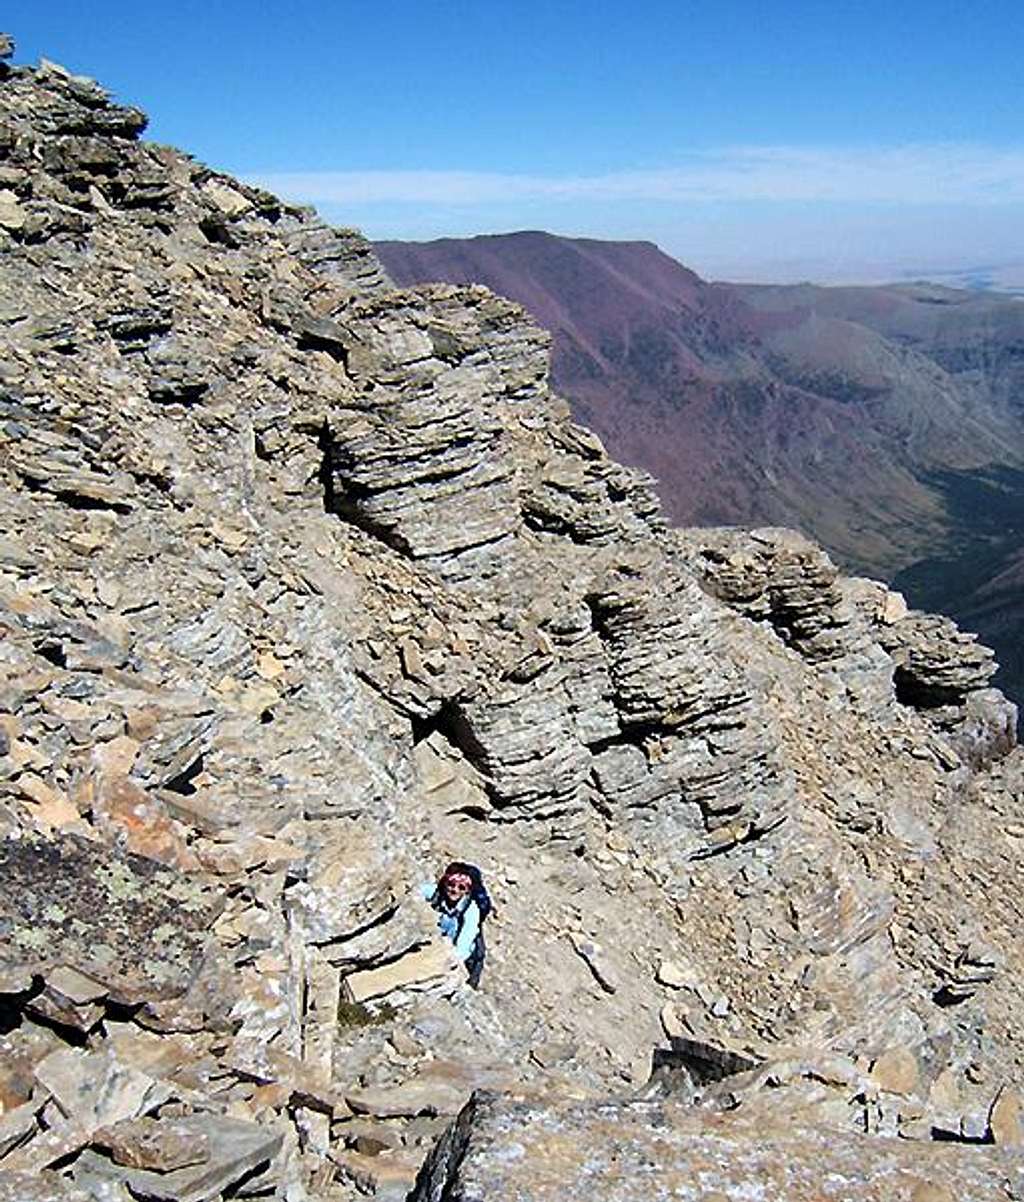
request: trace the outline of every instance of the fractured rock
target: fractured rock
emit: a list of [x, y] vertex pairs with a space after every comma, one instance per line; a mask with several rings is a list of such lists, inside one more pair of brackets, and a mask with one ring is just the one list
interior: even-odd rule
[[195, 1126], [170, 1119], [160, 1121], [148, 1118], [120, 1121], [109, 1127], [103, 1127], [93, 1133], [91, 1144], [107, 1151], [116, 1165], [157, 1171], [163, 1173], [206, 1162], [210, 1157], [209, 1139], [204, 1132], [195, 1130]]
[[638, 1182], [650, 1180], [642, 1190], [707, 1200], [756, 1196], [766, 1202], [811, 1202], [828, 1195], [874, 1202], [906, 1202], [927, 1197], [969, 1198], [994, 1202], [1024, 1184], [1024, 1166], [1016, 1155], [973, 1148], [941, 1148], [770, 1124], [761, 1115], [750, 1123], [741, 1115], [709, 1115], [691, 1107], [649, 1102], [620, 1102], [577, 1106], [515, 1102], [477, 1094], [433, 1154], [411, 1197], [412, 1202], [465, 1202], [484, 1197], [514, 1197], [525, 1202], [545, 1202], [584, 1195], [610, 1202], [636, 1198]]
[[[786, 530], [667, 532], [648, 478], [614, 463], [549, 388], [546, 336], [516, 307], [475, 286], [394, 289], [363, 238], [139, 137], [146, 119], [82, 77], [47, 63], [0, 68], [0, 645], [0, 1088], [7, 1155], [39, 1168], [61, 1162], [105, 1202], [146, 1194], [331, 1197], [350, 1108], [453, 1111], [475, 1085], [516, 1086], [555, 1076], [576, 1096], [643, 1078], [667, 988], [687, 988], [687, 1006], [664, 1012], [665, 1031], [695, 1044], [695, 1102], [805, 1125], [978, 1140], [1012, 1132], [1024, 1010], [1018, 965], [1021, 768], [1009, 709], [988, 683], [993, 662], [968, 636], [902, 609], [880, 584], [845, 580], [820, 548]], [[410, 882], [468, 855], [502, 891], [482, 992], [471, 991], [431, 912], [406, 898]], [[393, 1118], [405, 1150], [420, 1149], [438, 1119]], [[209, 1161], [184, 1164], [188, 1131], [210, 1132]], [[475, 1048], [508, 1073], [454, 1072]], [[252, 1144], [224, 1136], [227, 1121], [257, 1121]], [[81, 1150], [100, 1121], [115, 1156]], [[921, 1082], [910, 1094], [911, 1069], [891, 1049], [913, 1049]], [[976, 929], [998, 949], [958, 952]], [[400, 1004], [417, 1041], [391, 1028]]]
[[155, 1109], [170, 1096], [171, 1091], [165, 1084], [156, 1082], [148, 1075], [120, 1062], [118, 1056], [108, 1046], [92, 1053], [71, 1049], [55, 1052], [35, 1067], [36, 1078], [52, 1095], [63, 1115], [87, 1132], [144, 1114]]
[[871, 1078], [880, 1088], [893, 1093], [908, 1095], [917, 1091], [921, 1082], [920, 1071], [916, 1058], [910, 1050], [903, 1048], [895, 1048], [888, 1050], [873, 1063], [871, 1070]]
[[988, 1127], [992, 1140], [996, 1145], [1014, 1148], [1024, 1147], [1024, 1121], [1022, 1121], [1022, 1102], [1020, 1094], [1013, 1090], [1002, 1088], [992, 1103], [988, 1118]]
[[170, 1202], [208, 1202], [263, 1163], [272, 1159], [281, 1147], [283, 1136], [281, 1132], [251, 1123], [211, 1114], [199, 1114], [175, 1120], [176, 1135], [186, 1139], [190, 1134], [206, 1144], [209, 1153], [203, 1161], [167, 1171], [154, 1171], [115, 1164], [92, 1152], [84, 1152], [76, 1164], [76, 1169], [86, 1177], [125, 1183], [134, 1194]]

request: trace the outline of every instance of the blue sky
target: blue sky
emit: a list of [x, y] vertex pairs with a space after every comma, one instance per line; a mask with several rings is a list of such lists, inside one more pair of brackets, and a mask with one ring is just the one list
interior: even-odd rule
[[122, 5], [105, 0], [8, 0], [1, 21], [18, 41], [17, 62], [46, 56], [98, 79], [151, 114], [151, 137], [179, 145], [214, 165], [269, 185], [375, 237], [432, 237], [528, 228], [599, 237], [651, 239], [704, 274], [728, 277], [845, 279], [956, 272], [981, 267], [1024, 272], [1024, 4], [1008, 0], [764, 1], [609, 3], [479, 3], [397, 0], [269, 3], [216, 0]]

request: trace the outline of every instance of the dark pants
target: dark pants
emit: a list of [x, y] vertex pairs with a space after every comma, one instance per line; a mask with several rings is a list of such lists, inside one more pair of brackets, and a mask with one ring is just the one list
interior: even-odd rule
[[474, 989], [478, 989], [484, 963], [486, 950], [482, 930], [478, 935], [471, 953], [465, 963], [467, 971], [469, 985]]

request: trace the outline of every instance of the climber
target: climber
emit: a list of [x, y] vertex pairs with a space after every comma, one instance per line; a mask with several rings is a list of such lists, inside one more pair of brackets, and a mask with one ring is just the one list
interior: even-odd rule
[[449, 864], [436, 883], [426, 882], [419, 890], [438, 914], [438, 930], [453, 943], [456, 954], [465, 965], [470, 986], [478, 989], [486, 952], [483, 934], [483, 921], [493, 908], [479, 868], [471, 864], [457, 861]]

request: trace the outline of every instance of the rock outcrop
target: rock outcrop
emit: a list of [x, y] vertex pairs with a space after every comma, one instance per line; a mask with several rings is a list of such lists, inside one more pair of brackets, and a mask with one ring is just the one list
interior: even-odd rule
[[1024, 1187], [1024, 1162], [1018, 1154], [981, 1150], [924, 1149], [894, 1140], [874, 1140], [769, 1120], [747, 1121], [744, 1115], [704, 1115], [694, 1107], [642, 1101], [546, 1106], [481, 1097], [462, 1116], [439, 1146], [411, 1198], [413, 1202], [481, 1202], [486, 1198], [514, 1198], [523, 1202], [552, 1202], [569, 1197], [592, 1197], [614, 1202], [632, 1202], [647, 1198], [762, 1199], [766, 1202], [817, 1202], [821, 1199], [862, 1199], [867, 1202], [953, 1202], [968, 1198], [982, 1202], [1016, 1196]]
[[[991, 658], [966, 636], [905, 609], [882, 585], [841, 578], [820, 550], [788, 531], [669, 531], [646, 478], [614, 463], [549, 390], [545, 339], [518, 308], [477, 287], [392, 288], [363, 239], [140, 137], [146, 119], [87, 80], [48, 62], [4, 69], [0, 84], [0, 830], [0, 1197], [325, 1198], [406, 1196], [429, 1148], [477, 1088], [596, 1097], [646, 1084], [654, 1048], [668, 1036], [734, 1050], [734, 1063], [783, 1064], [799, 1099], [822, 1057], [839, 1058], [841, 1089], [874, 1071], [913, 1100], [868, 1124], [861, 1088], [812, 1113], [916, 1139], [1012, 1142], [1024, 1042], [1024, 989], [1018, 969], [1021, 763], [1010, 706], [988, 686]], [[454, 855], [480, 863], [498, 901], [484, 990], [473, 994], [414, 886]], [[864, 1163], [926, 1163], [930, 1149], [864, 1152]], [[987, 1153], [944, 1150], [966, 1182]], [[700, 1107], [678, 1121], [700, 1141]]]
[[1014, 297], [993, 289], [956, 289], [925, 283], [877, 286], [749, 285], [707, 282], [648, 242], [575, 238], [534, 231], [417, 242], [380, 242], [375, 247], [394, 280], [403, 285], [436, 280], [480, 283], [523, 305], [552, 336], [552, 376], [556, 389], [571, 400], [575, 417], [597, 431], [615, 457], [654, 472], [666, 511], [676, 525], [797, 526], [827, 547], [849, 571], [865, 572], [901, 587], [917, 608], [944, 612], [998, 650], [1000, 687], [1018, 703], [1024, 696], [1020, 617], [1024, 560], [1018, 531], [1024, 486], [1024, 432], [1019, 409], [1024, 311]]

